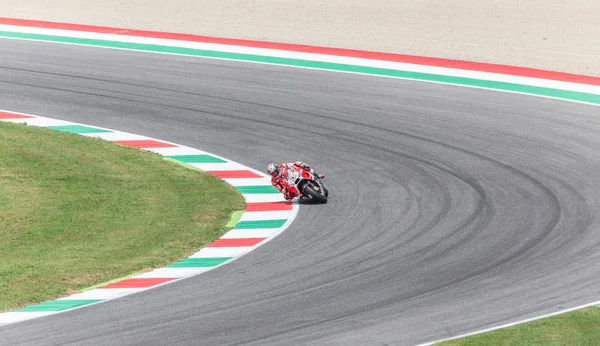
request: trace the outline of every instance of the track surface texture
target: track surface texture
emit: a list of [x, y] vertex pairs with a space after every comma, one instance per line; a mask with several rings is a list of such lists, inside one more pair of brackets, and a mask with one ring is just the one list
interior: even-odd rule
[[274, 240], [231, 264], [186, 280], [94, 306], [0, 328], [2, 345], [92, 345], [377, 344], [413, 345], [543, 314], [600, 299], [600, 238], [598, 214], [600, 195], [600, 120], [598, 107], [514, 94], [419, 82], [254, 64], [21, 41], [0, 40], [0, 87], [2, 108], [136, 133], [206, 150], [261, 170], [271, 161], [305, 160], [325, 175], [332, 195], [327, 205], [304, 205], [292, 226]]

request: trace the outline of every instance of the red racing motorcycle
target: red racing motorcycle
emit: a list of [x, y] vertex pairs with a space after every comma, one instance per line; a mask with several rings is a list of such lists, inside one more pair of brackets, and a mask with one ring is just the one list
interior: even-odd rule
[[328, 199], [328, 191], [324, 185], [323, 182], [313, 170], [308, 170], [295, 166], [291, 169], [288, 169], [288, 173], [285, 181], [288, 186], [288, 190], [292, 192], [313, 200], [320, 203], [327, 203]]

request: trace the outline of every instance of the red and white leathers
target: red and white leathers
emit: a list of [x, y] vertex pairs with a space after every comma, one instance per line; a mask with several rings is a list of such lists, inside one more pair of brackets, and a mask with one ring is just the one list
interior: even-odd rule
[[291, 200], [298, 195], [288, 190], [287, 178], [289, 170], [292, 170], [294, 166], [303, 169], [310, 170], [310, 167], [304, 162], [297, 161], [292, 163], [283, 163], [278, 166], [280, 173], [278, 176], [272, 176], [271, 181], [272, 185], [276, 188], [282, 193], [283, 193], [286, 200]]

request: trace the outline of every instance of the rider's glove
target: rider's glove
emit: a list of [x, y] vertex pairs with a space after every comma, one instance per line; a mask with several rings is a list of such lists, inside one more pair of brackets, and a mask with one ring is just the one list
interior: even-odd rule
[[310, 168], [307, 164], [303, 162], [298, 161], [294, 163], [296, 164], [296, 165], [304, 169], [309, 170], [310, 170]]

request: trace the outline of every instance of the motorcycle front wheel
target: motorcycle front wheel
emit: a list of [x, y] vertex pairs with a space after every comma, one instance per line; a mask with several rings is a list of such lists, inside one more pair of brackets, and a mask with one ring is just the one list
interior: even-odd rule
[[327, 197], [326, 197], [322, 195], [314, 189], [311, 185], [307, 185], [304, 190], [304, 193], [308, 195], [314, 200], [320, 203], [327, 203]]

